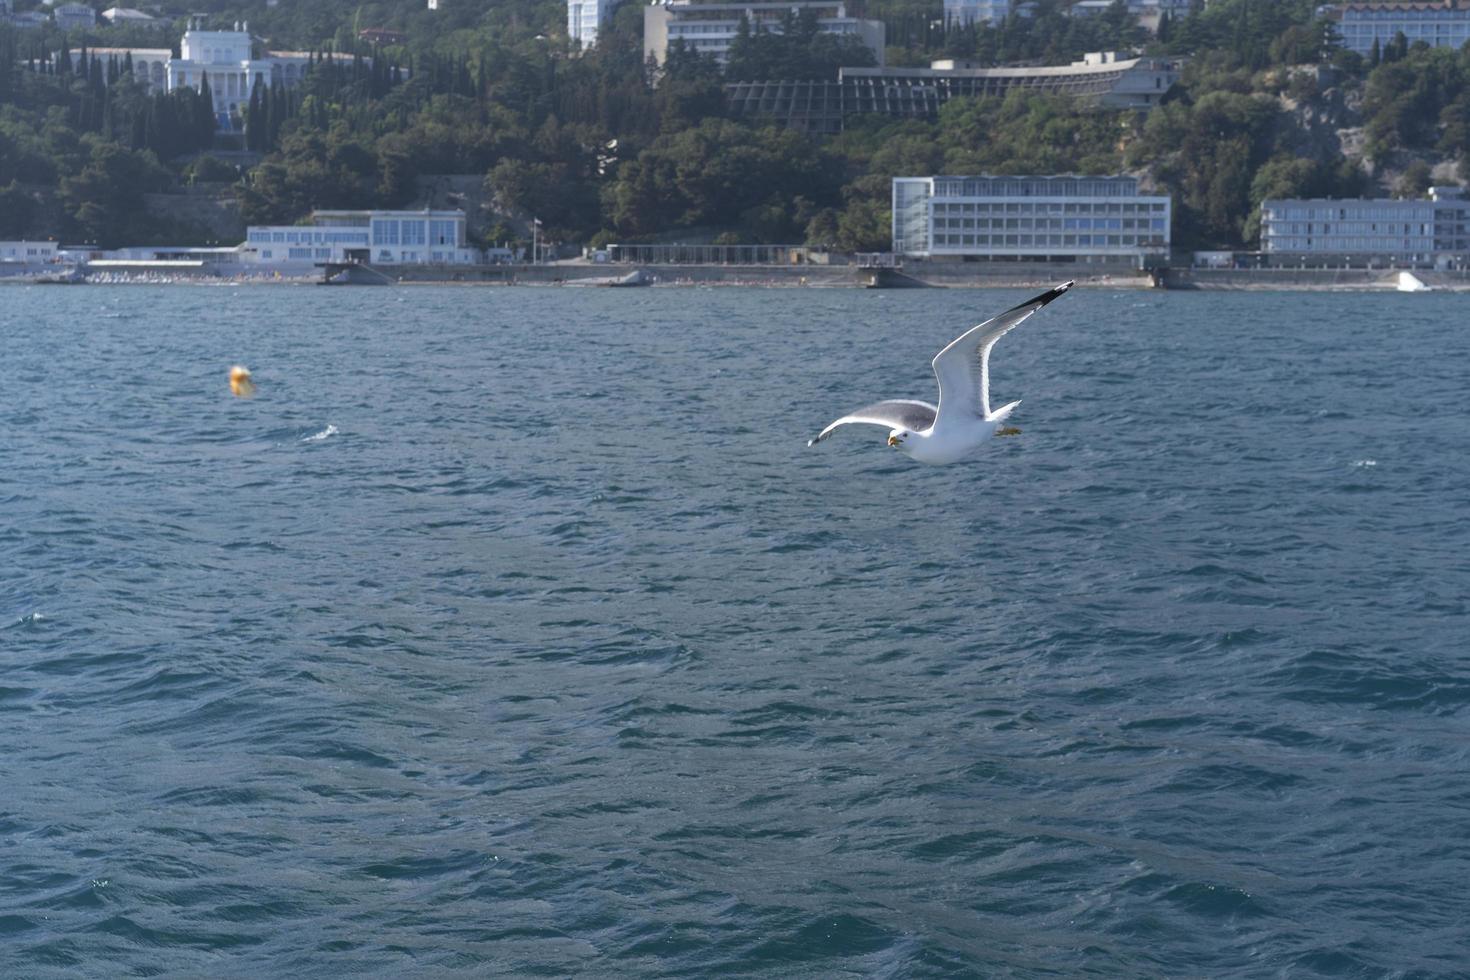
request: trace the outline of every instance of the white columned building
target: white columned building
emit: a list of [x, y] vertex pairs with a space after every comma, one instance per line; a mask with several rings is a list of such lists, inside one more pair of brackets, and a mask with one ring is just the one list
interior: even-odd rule
[[181, 43], [181, 57], [168, 63], [167, 87], [170, 92], [186, 87], [199, 90], [206, 79], [210, 88], [215, 117], [237, 116], [248, 106], [252, 88], [258, 83], [267, 88], [271, 83], [273, 63], [271, 59], [253, 59], [251, 53], [252, 44], [247, 25], [236, 23], [234, 31], [210, 31], [201, 29], [202, 17], [195, 16]]

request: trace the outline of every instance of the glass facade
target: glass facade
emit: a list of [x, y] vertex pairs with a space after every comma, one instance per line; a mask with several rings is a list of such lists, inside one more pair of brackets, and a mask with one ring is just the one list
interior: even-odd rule
[[395, 245], [399, 244], [399, 221], [387, 219], [374, 219], [372, 223], [372, 242], [376, 245], [382, 245], [386, 244]]
[[1433, 200], [1265, 200], [1262, 205], [1261, 251], [1307, 256], [1370, 256], [1407, 264], [1426, 264], [1445, 257], [1463, 263], [1470, 255], [1470, 204], [1455, 193], [1436, 188]]
[[[464, 246], [465, 217], [460, 211], [313, 211], [311, 225], [287, 226], [252, 226], [247, 229], [247, 245], [255, 246], [260, 259], [285, 258], [300, 261], [307, 259], [337, 261], [365, 258], [369, 249], [374, 261], [414, 263], [431, 261], [430, 244], [437, 247], [433, 261], [468, 263], [476, 261], [477, 252]], [[278, 245], [284, 248], [265, 249], [262, 245]]]
[[1131, 260], [1141, 264], [1147, 257], [1167, 254], [1170, 241], [1171, 202], [1167, 196], [1138, 194], [1137, 179], [1127, 177], [1023, 176], [979, 176], [971, 177], [895, 178], [893, 186], [893, 252], [902, 256], [1025, 259], [1052, 261]]
[[1410, 44], [1421, 40], [1435, 47], [1460, 48], [1470, 41], [1470, 7], [1450, 0], [1441, 0], [1435, 3], [1425, 2], [1411, 4], [1379, 2], [1347, 3], [1336, 8], [1337, 28], [1344, 46], [1363, 55], [1369, 55], [1376, 39], [1381, 49], [1401, 32]]

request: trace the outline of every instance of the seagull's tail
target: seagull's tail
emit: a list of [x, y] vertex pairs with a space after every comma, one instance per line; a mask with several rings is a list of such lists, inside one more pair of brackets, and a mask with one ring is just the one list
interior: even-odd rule
[[1001, 407], [990, 414], [989, 420], [998, 424], [1003, 422], [1014, 410], [1021, 402], [1021, 400], [1017, 400]]

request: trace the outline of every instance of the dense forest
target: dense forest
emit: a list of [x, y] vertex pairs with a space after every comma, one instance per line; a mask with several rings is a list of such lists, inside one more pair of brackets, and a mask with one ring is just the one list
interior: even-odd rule
[[[657, 72], [642, 60], [642, 7], [623, 5], [592, 51], [569, 51], [562, 2], [445, 0], [437, 12], [418, 4], [324, 0], [267, 7], [228, 0], [161, 3], [174, 20], [67, 35], [0, 26], [0, 238], [53, 237], [111, 245], [200, 240], [200, 232], [151, 208], [145, 195], [209, 188], [236, 197], [243, 222], [295, 222], [315, 207], [392, 207], [418, 204], [423, 177], [474, 174], [487, 206], [471, 222], [483, 242], [522, 238], [533, 214], [553, 240], [575, 243], [659, 239], [805, 243], [849, 250], [884, 249], [889, 238], [889, 177], [946, 172], [1135, 173], [1176, 198], [1175, 244], [1187, 247], [1243, 247], [1253, 243], [1259, 200], [1271, 195], [1419, 194], [1430, 181], [1464, 177], [1470, 160], [1470, 53], [1392, 43], [1366, 59], [1342, 50], [1310, 0], [1219, 0], [1146, 35], [1118, 4], [1098, 17], [1070, 18], [1064, 0], [1042, 0], [1034, 19], [1012, 18], [997, 27], [945, 27], [939, 0], [865, 0], [849, 8], [887, 24], [889, 64], [923, 64], [935, 57], [962, 57], [982, 63], [1066, 63], [1091, 50], [1131, 48], [1188, 58], [1182, 81], [1160, 107], [1147, 114], [1099, 110], [1061, 97], [1026, 93], [950, 102], [933, 122], [856, 117], [839, 137], [817, 139], [731, 117], [721, 91], [728, 79], [823, 77], [869, 56], [794, 19], [784, 34], [754, 32], [740, 37], [726, 70], [677, 47]], [[210, 13], [217, 27], [245, 19], [263, 48], [311, 52], [311, 69], [300, 88], [256, 91], [236, 136], [214, 134], [206, 97], [196, 93], [150, 94], [132, 79], [130, 61], [96, 54], [99, 47], [177, 47], [187, 13]], [[356, 39], [367, 26], [402, 31], [405, 43], [368, 49]]]

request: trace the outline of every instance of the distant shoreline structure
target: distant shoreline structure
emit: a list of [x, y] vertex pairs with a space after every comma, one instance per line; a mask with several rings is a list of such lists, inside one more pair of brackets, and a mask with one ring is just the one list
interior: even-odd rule
[[[973, 264], [931, 263], [911, 267], [901, 276], [909, 282], [875, 284], [855, 266], [829, 267], [666, 265], [628, 269], [642, 274], [643, 284], [655, 288], [884, 288], [903, 285], [950, 289], [1029, 288], [1052, 282], [1060, 275], [1076, 277], [1079, 286], [1110, 289], [1188, 291], [1402, 291], [1400, 269], [1168, 269], [1156, 273], [1061, 270], [1055, 265], [1030, 265], [1003, 270], [975, 270]], [[619, 276], [610, 276], [607, 265], [571, 264], [563, 265], [510, 265], [485, 269], [494, 275], [466, 276], [461, 268], [379, 267], [382, 285], [393, 287], [500, 287], [565, 288], [610, 286]], [[110, 271], [90, 277], [50, 274], [0, 276], [0, 286], [71, 285], [153, 285], [210, 287], [311, 286], [322, 284], [321, 276], [214, 275], [197, 269], [189, 273]], [[1427, 292], [1470, 292], [1470, 272], [1432, 272], [1416, 271]]]

